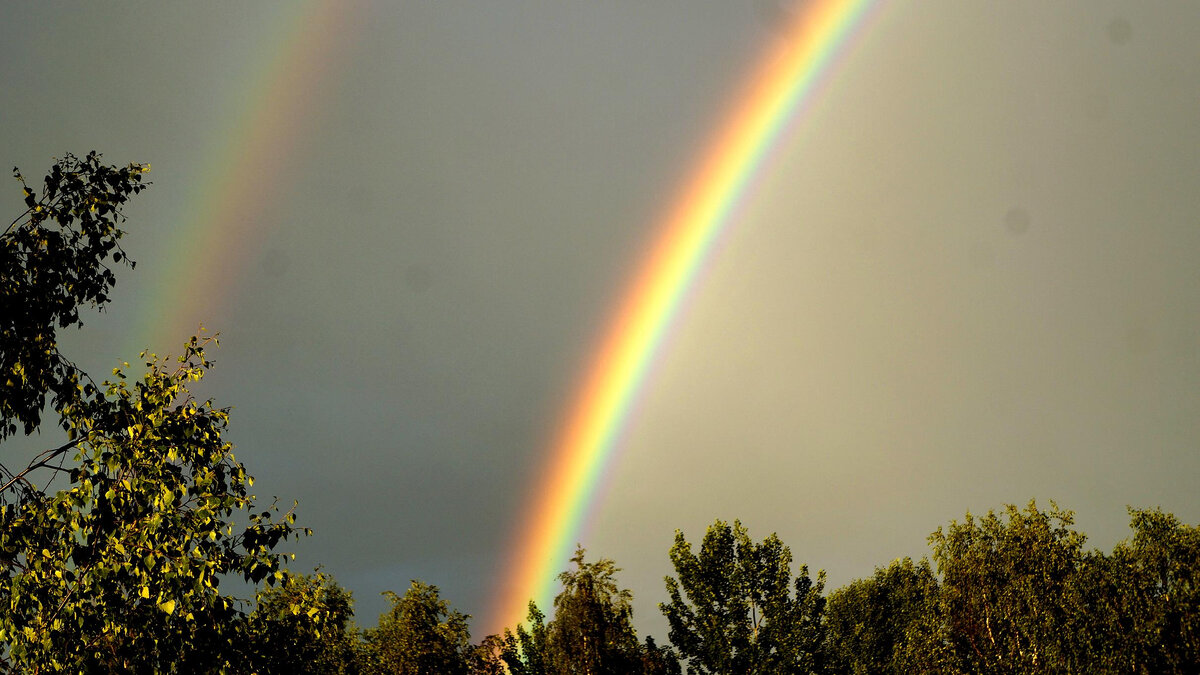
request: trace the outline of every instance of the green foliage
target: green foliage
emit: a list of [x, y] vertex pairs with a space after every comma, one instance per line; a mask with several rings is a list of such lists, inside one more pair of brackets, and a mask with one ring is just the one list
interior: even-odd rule
[[1096, 552], [1085, 555], [1067, 600], [1074, 611], [1070, 631], [1073, 669], [1099, 673], [1200, 673], [1200, 528], [1188, 526], [1160, 510], [1130, 510], [1133, 537], [1117, 545], [1111, 556]]
[[680, 531], [669, 553], [679, 579], [665, 578], [671, 602], [659, 605], [669, 621], [671, 642], [682, 656], [687, 657], [689, 675], [807, 673], [819, 670], [818, 658], [823, 635], [824, 573], [819, 571], [815, 584], [809, 577], [807, 567], [803, 565], [793, 583], [790, 570], [791, 552], [773, 533], [759, 545], [751, 541], [745, 528], [736, 520], [732, 526], [719, 520], [708, 528], [698, 556]]
[[312, 575], [287, 574], [281, 583], [261, 589], [257, 595], [255, 608], [246, 621], [245, 663], [253, 664], [254, 671], [262, 673], [292, 673], [298, 675], [352, 675], [359, 672], [360, 653], [358, 636], [351, 624], [353, 613], [353, 597], [330, 576], [319, 570]]
[[488, 635], [480, 643], [471, 648], [468, 657], [468, 672], [472, 675], [509, 675], [506, 665], [505, 657], [507, 646], [504, 638], [498, 635]]
[[641, 650], [641, 657], [640, 672], [644, 675], [681, 675], [681, 667], [679, 658], [671, 648], [658, 646], [653, 637], [647, 636]]
[[116, 279], [106, 262], [128, 262], [117, 241], [123, 236], [119, 226], [124, 220], [121, 209], [128, 199], [146, 187], [141, 177], [150, 167], [133, 164], [123, 168], [104, 166], [94, 151], [81, 160], [69, 154], [54, 164], [39, 195], [15, 168], [12, 172], [21, 185], [26, 209], [0, 234], [0, 441], [16, 433], [19, 424], [27, 436], [39, 427], [47, 395], [51, 395], [53, 409], [60, 412], [78, 401], [80, 373], [58, 350], [57, 329], [82, 325], [80, 306], [104, 307]]
[[911, 672], [902, 659], [910, 627], [933, 609], [938, 597], [938, 586], [928, 562], [924, 560], [915, 565], [909, 557], [892, 562], [887, 568], [877, 568], [873, 577], [856, 581], [830, 594], [825, 608], [826, 628], [826, 667], [830, 673], [862, 675]]
[[501, 644], [501, 657], [512, 675], [677, 675], [680, 671], [678, 659], [670, 648], [659, 648], [649, 636], [644, 645], [640, 644], [632, 624], [632, 592], [618, 587], [615, 576], [619, 569], [612, 560], [603, 558], [596, 562], [586, 562], [584, 549], [580, 545], [571, 560], [575, 567], [560, 574], [563, 589], [555, 598], [555, 617], [549, 624], [534, 602], [529, 603], [528, 628], [519, 624], [515, 634], [507, 629]]
[[548, 675], [551, 671], [549, 652], [549, 640], [544, 613], [540, 611], [535, 602], [531, 600], [528, 607], [527, 621], [529, 628], [525, 629], [525, 624], [518, 624], [515, 633], [505, 628], [502, 657], [511, 675]]
[[389, 591], [385, 593], [392, 603], [391, 609], [380, 617], [378, 627], [365, 632], [367, 657], [364, 672], [397, 675], [423, 675], [436, 673], [442, 675], [463, 675], [467, 674], [472, 652], [467, 625], [468, 616], [450, 608], [448, 603], [440, 598], [438, 587], [414, 581], [403, 597]]
[[[191, 340], [173, 369], [158, 361], [147, 361], [147, 373], [132, 383], [119, 368], [103, 390], [85, 388], [84, 398], [61, 412], [73, 440], [65, 446], [74, 450], [74, 466], [67, 470], [70, 486], [54, 493], [39, 493], [27, 478], [11, 479], [6, 487], [25, 486], [20, 499], [0, 507], [0, 559], [5, 563], [0, 585], [0, 639], [8, 643], [11, 662], [28, 670], [92, 668], [173, 672], [178, 663], [208, 663], [214, 668], [228, 667], [235, 640], [232, 630], [240, 615], [235, 599], [217, 591], [222, 577], [234, 573], [253, 583], [282, 578], [281, 557], [271, 549], [295, 532], [290, 511], [277, 520], [275, 507], [253, 512], [254, 498], [246, 492], [251, 480], [222, 437], [229, 411], [192, 399], [186, 384], [201, 379], [211, 364], [205, 357], [206, 341]], [[233, 513], [245, 511], [249, 525], [236, 525]]]
[[1200, 671], [1200, 527], [1183, 525], [1175, 516], [1156, 510], [1131, 510], [1133, 538], [1117, 547], [1114, 556], [1127, 570], [1132, 583], [1123, 584], [1124, 604], [1140, 607], [1132, 622], [1138, 652], [1134, 654], [1140, 668], [1149, 672], [1179, 673]]
[[[0, 440], [16, 433], [18, 422], [27, 434], [39, 429], [47, 395], [66, 441], [35, 456], [21, 471], [0, 467], [0, 664], [8, 672], [236, 672], [245, 624], [240, 601], [217, 590], [222, 578], [232, 574], [254, 583], [283, 579], [282, 556], [272, 549], [297, 532], [291, 512], [280, 515], [274, 507], [254, 511], [254, 498], [246, 491], [252, 480], [223, 438], [229, 410], [195, 399], [187, 389], [212, 367], [205, 350], [214, 340], [193, 338], [174, 362], [143, 354], [147, 372], [137, 377], [115, 368], [112, 379], [98, 385], [58, 352], [55, 329], [80, 324], [79, 307], [88, 304], [102, 307], [116, 278], [104, 263], [125, 260], [118, 245], [121, 204], [141, 190], [142, 166], [105, 167], [94, 152], [81, 161], [70, 155], [53, 166], [40, 197], [22, 183], [27, 209], [0, 238]], [[64, 477], [67, 486], [52, 492], [49, 485]]]
[[1032, 500], [1023, 511], [1010, 504], [1005, 507], [1004, 518], [992, 511], [978, 521], [968, 513], [963, 523], [952, 521], [947, 529], [938, 528], [930, 537], [935, 562], [942, 577], [941, 604], [959, 667], [969, 671], [1014, 673], [1045, 672], [1066, 662], [1066, 646], [1063, 639], [1069, 612], [1062, 599], [1070, 587], [1080, 562], [1084, 536], [1070, 529], [1074, 514], [1060, 509], [1052, 502], [1049, 512], [1042, 512]]
[[547, 645], [552, 672], [564, 675], [615, 675], [633, 672], [640, 659], [640, 646], [632, 624], [632, 594], [628, 589], [618, 589], [614, 575], [619, 569], [612, 560], [603, 558], [593, 563], [585, 562], [585, 551], [580, 545], [571, 560], [576, 569], [562, 572], [558, 577], [564, 588], [555, 599], [555, 617], [548, 627]]
[[1183, 525], [1173, 516], [1157, 510], [1131, 510], [1133, 537], [1117, 545], [1110, 556], [1098, 551], [1082, 552], [1084, 536], [1071, 529], [1072, 514], [1052, 503], [1049, 511], [1040, 511], [1032, 501], [1023, 511], [1007, 504], [1002, 515], [992, 512], [978, 521], [969, 514], [964, 521], [936, 531], [930, 538], [942, 582], [936, 603], [908, 627], [901, 662], [908, 672], [1021, 674], [1026, 673], [1200, 673], [1200, 623], [1200, 529]]

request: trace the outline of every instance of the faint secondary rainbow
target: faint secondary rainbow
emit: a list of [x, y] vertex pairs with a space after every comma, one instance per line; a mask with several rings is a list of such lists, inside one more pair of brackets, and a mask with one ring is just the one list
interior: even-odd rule
[[214, 312], [226, 305], [252, 257], [258, 254], [274, 220], [267, 217], [282, 195], [280, 166], [295, 160], [296, 152], [314, 118], [314, 107], [333, 67], [338, 46], [345, 41], [346, 20], [355, 4], [330, 0], [309, 0], [292, 4], [280, 12], [273, 30], [264, 35], [254, 62], [248, 63], [245, 78], [221, 89], [219, 95], [230, 99], [225, 118], [211, 134], [211, 154], [198, 160], [202, 170], [190, 179], [191, 187], [174, 228], [158, 278], [139, 309], [132, 335], [134, 352], [147, 348], [160, 353], [178, 354], [184, 342], [203, 321], [209, 330], [222, 328], [210, 325]]
[[836, 60], [882, 0], [810, 0], [790, 15], [781, 35], [774, 36], [730, 106], [730, 110], [655, 230], [656, 238], [615, 310], [552, 444], [546, 469], [530, 490], [535, 497], [528, 506], [488, 628], [512, 627], [524, 620], [530, 598], [549, 613], [559, 571], [565, 570], [583, 523], [596, 498], [597, 487], [617, 451], [617, 441], [649, 369], [683, 301], [718, 238], [731, 221], [733, 212], [783, 133], [816, 96]]

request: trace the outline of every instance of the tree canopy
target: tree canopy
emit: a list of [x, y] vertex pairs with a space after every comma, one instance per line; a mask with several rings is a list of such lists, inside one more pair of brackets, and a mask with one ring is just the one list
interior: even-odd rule
[[830, 672], [851, 673], [858, 675], [907, 672], [903, 657], [914, 625], [934, 609], [933, 604], [937, 601], [938, 583], [927, 560], [915, 563], [908, 557], [876, 570], [872, 577], [854, 581], [830, 594], [825, 608], [826, 640], [825, 646], [826, 666]]
[[831, 596], [828, 646], [834, 673], [980, 673], [1013, 674], [1068, 673], [1192, 673], [1200, 666], [1200, 642], [1197, 631], [1200, 608], [1195, 581], [1200, 565], [1200, 528], [1187, 526], [1159, 510], [1130, 510], [1133, 537], [1117, 545], [1111, 554], [1084, 550], [1085, 535], [1073, 529], [1073, 513], [1054, 504], [1044, 511], [1032, 501], [1023, 509], [1010, 505], [979, 518], [970, 515], [937, 529], [930, 538], [938, 579], [931, 578], [923, 566], [896, 565], [877, 571], [874, 579], [852, 584]]
[[392, 604], [391, 609], [380, 617], [378, 627], [366, 633], [368, 659], [366, 673], [393, 673], [399, 675], [420, 675], [426, 673], [443, 673], [447, 675], [466, 675], [471, 647], [466, 615], [452, 609], [446, 601], [439, 597], [439, 588], [415, 580], [403, 596], [390, 592], [385, 592]]
[[815, 583], [809, 576], [806, 564], [791, 578], [791, 551], [773, 533], [760, 543], [753, 542], [739, 520], [731, 525], [718, 519], [706, 532], [698, 555], [679, 530], [669, 554], [678, 576], [665, 578], [670, 602], [660, 605], [670, 625], [670, 640], [688, 661], [688, 672], [698, 675], [748, 673], [807, 673], [817, 668], [822, 638], [822, 626], [824, 571], [818, 573]]

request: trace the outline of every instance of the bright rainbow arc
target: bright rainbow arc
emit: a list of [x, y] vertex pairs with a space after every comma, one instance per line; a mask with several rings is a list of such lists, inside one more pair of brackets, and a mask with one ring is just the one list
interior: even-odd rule
[[524, 621], [530, 598], [549, 613], [559, 572], [565, 569], [583, 522], [595, 501], [598, 484], [617, 453], [617, 442], [649, 370], [692, 285], [754, 178], [758, 175], [783, 132], [813, 99], [835, 60], [881, 0], [812, 0], [795, 12], [785, 30], [766, 50], [713, 142], [701, 156], [701, 161], [656, 229], [660, 233], [617, 308], [551, 449], [549, 466], [534, 484], [535, 500], [529, 505], [519, 544], [509, 564], [509, 579], [498, 599], [487, 628], [497, 631]]

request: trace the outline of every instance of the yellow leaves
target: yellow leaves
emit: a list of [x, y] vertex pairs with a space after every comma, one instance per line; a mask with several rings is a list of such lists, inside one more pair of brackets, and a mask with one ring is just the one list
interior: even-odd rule
[[140, 591], [140, 597], [145, 598], [149, 598], [150, 592], [148, 586], [143, 586]]
[[173, 614], [176, 604], [174, 598], [166, 601], [158, 603], [158, 608], [168, 614]]

